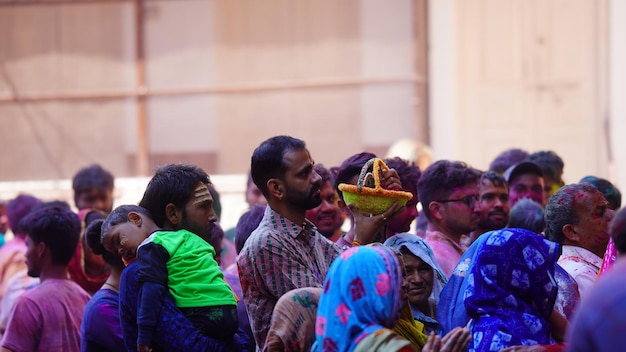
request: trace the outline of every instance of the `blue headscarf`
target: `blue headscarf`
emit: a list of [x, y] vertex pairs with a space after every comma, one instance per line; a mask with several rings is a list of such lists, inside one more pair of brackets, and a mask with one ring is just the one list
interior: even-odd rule
[[[447, 282], [447, 278], [438, 264], [436, 260], [433, 252], [429, 245], [421, 238], [414, 234], [407, 233], [395, 235], [386, 240], [384, 244], [395, 251], [400, 252], [403, 247], [427, 264], [433, 269], [433, 283], [431, 293], [429, 297], [435, 305], [439, 302], [440, 295]], [[414, 319], [424, 324], [425, 331], [423, 332], [427, 335], [431, 332], [438, 334], [442, 334], [442, 327], [434, 318], [430, 316], [431, 312], [423, 312], [415, 306], [411, 305], [411, 311]]]
[[434, 272], [434, 278], [433, 287], [430, 298], [434, 300], [435, 304], [439, 302], [440, 294], [447, 282], [447, 278], [446, 277], [436, 260], [434, 253], [428, 244], [421, 238], [416, 235], [407, 233], [394, 235], [385, 241], [384, 245], [387, 246], [396, 251], [400, 251], [401, 247], [406, 247], [412, 254], [431, 266]]
[[401, 305], [400, 293], [402, 281], [401, 270], [397, 256], [390, 249], [383, 246], [359, 246], [347, 250], [334, 260], [324, 282], [323, 291], [319, 303], [316, 322], [316, 341], [311, 351], [331, 350], [336, 351], [353, 351], [359, 342], [369, 335], [382, 329], [392, 329], [397, 322]]
[[503, 348], [516, 345], [553, 344], [548, 319], [553, 310], [557, 292], [557, 285], [555, 279], [555, 266], [559, 253], [559, 244], [544, 239], [531, 231], [523, 229], [508, 228], [487, 233], [481, 236], [485, 239], [480, 241], [467, 273], [467, 290], [465, 294], [464, 305], [471, 320], [470, 329], [473, 337], [469, 347], [469, 351], [499, 351]]

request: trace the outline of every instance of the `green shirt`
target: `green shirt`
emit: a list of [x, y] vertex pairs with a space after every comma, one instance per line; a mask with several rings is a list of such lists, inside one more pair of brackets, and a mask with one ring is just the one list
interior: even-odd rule
[[139, 271], [139, 282], [148, 281], [167, 285], [178, 307], [184, 308], [229, 305], [236, 305], [235, 297], [232, 290], [225, 280], [219, 266], [215, 260], [215, 250], [211, 245], [198, 236], [186, 230], [160, 230], [152, 233], [138, 248]]

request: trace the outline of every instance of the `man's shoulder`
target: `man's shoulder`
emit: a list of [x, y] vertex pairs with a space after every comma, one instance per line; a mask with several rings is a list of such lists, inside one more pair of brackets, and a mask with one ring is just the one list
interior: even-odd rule
[[26, 295], [28, 297], [49, 299], [50, 297], [61, 296], [61, 295], [78, 298], [85, 298], [89, 299], [90, 295], [79, 285], [75, 282], [68, 279], [49, 279], [34, 288], [23, 293], [22, 296]]
[[0, 266], [4, 266], [8, 264], [12, 261], [24, 261], [24, 253], [26, 252], [27, 248], [25, 244], [15, 241], [17, 240], [13, 240], [1, 247], [0, 248]]
[[597, 271], [603, 259], [592, 252], [584, 248], [575, 246], [567, 245], [562, 246], [562, 253], [558, 260], [558, 263], [565, 268], [570, 267], [589, 267]]
[[449, 239], [446, 235], [441, 232], [437, 231], [427, 231], [424, 236], [424, 240], [431, 248], [435, 252], [445, 249], [450, 248], [456, 252], [456, 248], [453, 243], [451, 239]]
[[424, 241], [443, 241], [445, 237], [442, 233], [438, 231], [428, 230], [424, 232], [424, 238], [423, 236]]
[[241, 253], [251, 252], [255, 252], [260, 250], [273, 244], [281, 243], [283, 241], [289, 239], [289, 234], [266, 223], [265, 224], [262, 222], [257, 229], [254, 230], [246, 241]]

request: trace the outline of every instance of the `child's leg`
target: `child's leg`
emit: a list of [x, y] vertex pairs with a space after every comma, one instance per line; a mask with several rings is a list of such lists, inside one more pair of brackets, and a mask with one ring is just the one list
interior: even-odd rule
[[238, 321], [236, 307], [235, 305], [224, 305], [222, 306], [203, 307], [181, 308], [181, 309], [189, 321], [201, 331], [205, 336], [222, 340], [230, 340], [238, 329]]

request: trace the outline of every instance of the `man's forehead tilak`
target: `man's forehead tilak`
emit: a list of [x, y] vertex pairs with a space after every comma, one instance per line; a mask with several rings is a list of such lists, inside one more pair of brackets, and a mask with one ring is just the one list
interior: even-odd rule
[[208, 200], [211, 200], [211, 196], [208, 188], [206, 184], [202, 184], [195, 189], [194, 199], [193, 203], [194, 205]]

